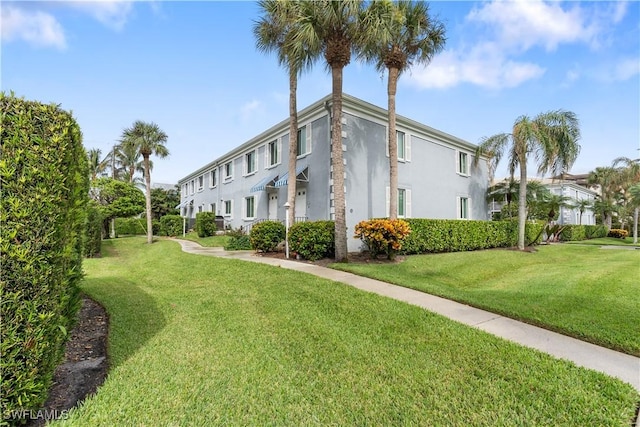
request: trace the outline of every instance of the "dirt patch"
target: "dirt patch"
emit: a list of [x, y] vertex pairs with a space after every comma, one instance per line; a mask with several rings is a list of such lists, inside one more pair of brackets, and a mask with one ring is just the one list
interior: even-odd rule
[[108, 330], [108, 317], [106, 311], [100, 304], [85, 296], [82, 300], [82, 305], [78, 315], [78, 322], [72, 331], [65, 348], [65, 354], [63, 362], [58, 366], [54, 374], [53, 384], [49, 391], [49, 397], [40, 411], [33, 411], [27, 426], [45, 426], [47, 419], [55, 418], [64, 418], [68, 410], [76, 406], [88, 396], [96, 392], [97, 388], [104, 383], [108, 370], [107, 344]]

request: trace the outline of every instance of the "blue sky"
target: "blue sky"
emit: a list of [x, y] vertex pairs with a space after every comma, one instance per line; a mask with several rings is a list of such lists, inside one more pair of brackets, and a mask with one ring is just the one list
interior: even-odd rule
[[[258, 4], [251, 2], [143, 2], [109, 1], [0, 2], [2, 23], [1, 90], [44, 102], [52, 102], [72, 111], [83, 131], [85, 147], [108, 151], [135, 119], [156, 122], [168, 135], [169, 159], [156, 160], [152, 181], [175, 184], [179, 179], [288, 117], [288, 81], [286, 72], [277, 65], [276, 57], [257, 52], [251, 28], [259, 17]], [[398, 113], [476, 144], [484, 136], [510, 131], [515, 118], [560, 108], [574, 111], [581, 121], [582, 151], [571, 172], [583, 174], [620, 156], [637, 158], [640, 140], [640, 2], [555, 2], [531, 1], [431, 2], [431, 12], [446, 24], [447, 48], [427, 67], [416, 67], [401, 77], [397, 97]], [[367, 65], [352, 61], [344, 73], [344, 92], [386, 108], [386, 78]], [[321, 62], [299, 79], [298, 104], [301, 109], [331, 92], [330, 77]], [[497, 176], [506, 175], [504, 164], [498, 169]]]

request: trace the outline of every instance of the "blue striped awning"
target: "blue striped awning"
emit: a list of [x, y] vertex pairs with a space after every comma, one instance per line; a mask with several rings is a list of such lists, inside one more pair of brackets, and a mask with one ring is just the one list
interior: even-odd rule
[[[296, 175], [298, 181], [303, 181], [308, 182], [308, 165], [300, 166], [296, 169]], [[277, 181], [275, 182], [274, 187], [282, 187], [287, 185], [288, 181], [288, 171]]]
[[269, 176], [263, 179], [250, 189], [251, 192], [256, 192], [263, 191], [268, 187], [269, 187], [273, 186], [275, 181], [278, 179], [278, 175], [274, 176]]

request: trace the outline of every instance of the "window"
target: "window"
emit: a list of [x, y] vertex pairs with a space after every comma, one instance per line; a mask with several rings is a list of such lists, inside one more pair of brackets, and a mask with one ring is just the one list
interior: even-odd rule
[[405, 135], [403, 132], [397, 131], [397, 147], [398, 159], [401, 160], [405, 160], [406, 154]]
[[195, 193], [195, 181], [193, 180], [191, 180], [190, 185], [190, 193], [193, 194]]
[[254, 196], [250, 196], [245, 198], [245, 206], [244, 219], [250, 220], [255, 218], [255, 200]]
[[[398, 190], [397, 205], [397, 214], [398, 218], [411, 218], [411, 190], [399, 188]], [[390, 187], [386, 186], [386, 216], [389, 217], [390, 207]]]
[[310, 140], [311, 135], [310, 133], [310, 129], [306, 129], [310, 126], [300, 128], [298, 131], [297, 150], [297, 156], [302, 156], [307, 154], [311, 151]]
[[198, 207], [198, 213], [201, 213], [203, 211], [203, 207], [204, 206], [200, 205]]
[[458, 200], [458, 219], [470, 219], [470, 199], [466, 197], [459, 197]]
[[186, 196], [188, 195], [188, 183], [185, 183], [183, 186], [183, 195]]
[[231, 200], [228, 200], [224, 201], [224, 215], [230, 217], [232, 217], [233, 205], [233, 201]]
[[227, 162], [224, 166], [224, 179], [225, 181], [229, 181], [233, 179], [233, 163], [231, 162]]
[[213, 188], [217, 186], [217, 169], [215, 169], [210, 171], [210, 188]]
[[266, 163], [268, 167], [277, 165], [280, 161], [280, 149], [278, 140], [274, 140], [267, 145], [267, 149], [266, 153], [267, 157], [267, 161]]
[[[398, 131], [396, 132], [397, 152], [397, 156], [399, 161], [407, 162], [411, 160], [411, 147], [410, 140], [404, 132]], [[389, 157], [389, 143], [387, 135], [386, 146], [386, 156]]]
[[457, 167], [457, 172], [460, 174], [465, 175], [469, 175], [468, 154], [463, 152], [458, 152]]
[[250, 175], [256, 172], [256, 155], [255, 151], [251, 151], [245, 155], [245, 175]]
[[214, 213], [216, 213], [216, 203], [211, 203], [210, 206], [210, 211]]
[[198, 177], [198, 191], [202, 191], [204, 187], [204, 175], [202, 175]]

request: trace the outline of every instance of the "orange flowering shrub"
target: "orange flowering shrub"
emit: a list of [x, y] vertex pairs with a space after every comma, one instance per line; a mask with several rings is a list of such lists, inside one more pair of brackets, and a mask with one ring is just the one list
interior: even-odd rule
[[611, 229], [610, 231], [609, 229], [608, 237], [620, 238], [623, 239], [627, 237], [628, 235], [628, 231], [623, 229]]
[[355, 234], [354, 238], [360, 238], [368, 247], [372, 258], [376, 258], [381, 253], [385, 253], [389, 259], [394, 259], [396, 254], [402, 247], [403, 240], [410, 234], [411, 230], [407, 222], [399, 219], [394, 220], [384, 219], [372, 219], [359, 222], [355, 228]]

